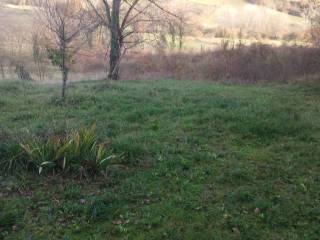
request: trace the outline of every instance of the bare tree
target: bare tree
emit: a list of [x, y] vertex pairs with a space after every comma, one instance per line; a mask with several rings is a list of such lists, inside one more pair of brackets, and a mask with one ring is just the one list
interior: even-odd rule
[[[181, 11], [183, 10], [178, 11], [176, 10], [173, 17], [168, 17], [166, 18], [167, 26], [167, 31], [171, 39], [171, 48], [175, 48], [178, 46], [179, 50], [182, 50], [187, 26], [188, 26], [188, 19], [186, 14], [186, 11]], [[177, 43], [178, 40], [178, 44]]]
[[73, 58], [74, 54], [80, 49], [84, 42], [83, 32], [91, 28], [91, 22], [86, 10], [75, 0], [67, 0], [63, 1], [55, 0], [38, 0], [37, 4], [38, 8], [37, 17], [45, 29], [44, 32], [47, 43], [47, 49], [49, 58], [54, 65], [58, 66], [62, 76], [62, 91], [61, 95], [64, 100], [66, 92], [69, 71], [74, 59]]
[[162, 12], [163, 14], [173, 16], [173, 14], [160, 5], [157, 0], [99, 0], [98, 2], [93, 0], [86, 0], [89, 7], [93, 10], [101, 24], [103, 24], [110, 34], [109, 68], [108, 78], [111, 80], [119, 80], [119, 66], [121, 59], [128, 49], [130, 49], [146, 41], [146, 36], [151, 36], [159, 29], [158, 25], [162, 23], [163, 18], [160, 18], [158, 12]]
[[46, 68], [45, 67], [46, 53], [40, 38], [39, 33], [33, 33], [32, 40], [32, 49], [33, 59], [37, 70], [36, 71], [39, 79], [42, 80], [44, 79], [45, 73]]
[[177, 23], [178, 30], [179, 42], [179, 50], [182, 50], [184, 42], [184, 38], [186, 31], [186, 22], [187, 24], [186, 18], [182, 15], [180, 15]]

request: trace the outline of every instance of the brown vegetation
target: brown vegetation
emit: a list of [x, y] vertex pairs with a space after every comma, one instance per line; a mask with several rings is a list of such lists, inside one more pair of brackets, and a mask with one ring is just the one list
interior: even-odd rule
[[163, 52], [133, 56], [124, 61], [123, 65], [122, 79], [160, 79], [165, 78], [170, 79], [191, 80], [236, 81], [248, 83], [265, 82], [284, 82], [293, 81], [308, 76], [320, 74], [320, 49], [316, 48], [309, 48], [298, 46], [288, 46], [274, 47], [262, 44], [256, 44], [249, 46], [240, 46], [229, 48], [225, 47], [219, 50], [192, 54], [184, 53], [167, 54]]

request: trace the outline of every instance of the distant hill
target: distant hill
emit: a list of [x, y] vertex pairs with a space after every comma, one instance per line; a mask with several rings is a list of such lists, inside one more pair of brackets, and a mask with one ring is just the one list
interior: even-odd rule
[[9, 4], [20, 5], [20, 6], [25, 5], [32, 5], [32, 2], [34, 1], [30, 0], [2, 0], [3, 3]]
[[239, 31], [240, 30], [252, 37], [260, 35], [261, 37], [265, 37], [273, 39], [277, 39], [293, 33], [297, 35], [301, 35], [308, 26], [305, 19], [299, 16], [295, 16], [289, 13], [283, 11], [279, 11], [275, 6], [271, 4], [274, 0], [203, 0], [172, 0], [182, 4], [188, 2], [188, 10], [191, 12], [192, 18], [199, 25], [203, 32], [210, 35], [210, 33], [216, 34], [223, 29], [230, 32]]
[[282, 1], [276, 0], [245, 0], [249, 3], [251, 3], [266, 6], [277, 10], [283, 12], [287, 13], [291, 15], [298, 16], [302, 16], [304, 11], [304, 10], [308, 4], [308, 0], [280, 0]]
[[[307, 29], [308, 25], [307, 21], [303, 18], [299, 12], [300, 6], [305, 0], [285, 0], [281, 1], [273, 0], [170, 0], [167, 7], [186, 15], [189, 24], [186, 33], [185, 46], [192, 48], [206, 47], [210, 48], [221, 44], [221, 38], [236, 38], [241, 34], [241, 38], [261, 41], [262, 40], [275, 44], [281, 44], [283, 40], [290, 40], [301, 39]], [[28, 0], [0, 0], [0, 22], [5, 23], [1, 26], [8, 31], [17, 31], [13, 29], [30, 30], [32, 22], [32, 8], [27, 5], [32, 2]]]
[[4, 28], [8, 30], [10, 30], [10, 28], [27, 29], [28, 30], [32, 21], [31, 7], [27, 6], [22, 6], [11, 4], [7, 4], [1, 3], [0, 6], [0, 20], [2, 28]]

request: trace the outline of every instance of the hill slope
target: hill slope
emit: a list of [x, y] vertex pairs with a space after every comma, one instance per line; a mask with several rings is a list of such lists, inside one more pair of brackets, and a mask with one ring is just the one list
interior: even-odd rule
[[220, 27], [228, 29], [241, 29], [248, 32], [252, 32], [263, 33], [272, 36], [272, 34], [279, 35], [293, 32], [300, 33], [306, 29], [307, 25], [305, 19], [298, 17], [264, 6], [253, 4], [243, 0], [229, 0], [225, 1], [217, 0], [174, 0], [179, 2], [180, 5], [184, 5], [184, 2], [187, 2], [188, 8], [191, 13], [194, 12], [193, 16], [196, 22], [201, 26], [208, 29]]
[[[304, 33], [308, 26], [306, 20], [301, 17], [293, 16], [287, 13], [281, 12], [271, 8], [250, 3], [244, 0], [172, 0], [169, 5], [174, 9], [181, 9], [182, 14], [186, 15], [189, 20], [189, 25], [186, 35], [187, 42], [186, 46], [193, 48], [199, 48], [201, 46], [213, 47], [220, 44], [220, 37], [236, 37], [241, 30], [242, 37], [249, 39], [267, 39], [278, 40], [290, 35], [300, 36]], [[31, 28], [32, 16], [32, 11], [28, 8], [19, 7], [2, 3], [0, 6], [0, 22], [7, 23], [1, 27], [8, 33], [14, 29], [28, 30]], [[282, 41], [272, 42], [278, 45]]]

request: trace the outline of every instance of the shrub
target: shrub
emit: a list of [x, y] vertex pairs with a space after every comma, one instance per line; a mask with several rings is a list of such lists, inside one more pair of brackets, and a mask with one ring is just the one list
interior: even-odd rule
[[30, 73], [28, 72], [23, 64], [17, 64], [15, 69], [15, 73], [16, 73], [19, 80], [31, 81], [32, 79]]

